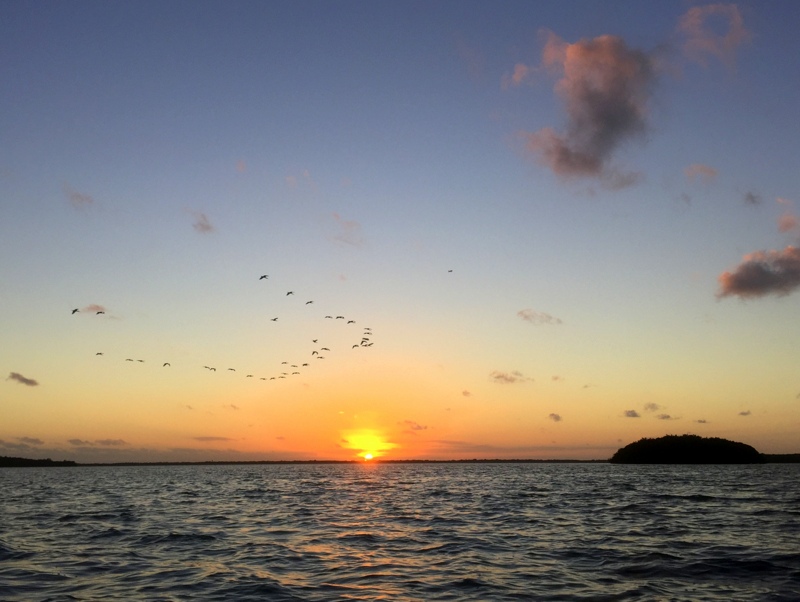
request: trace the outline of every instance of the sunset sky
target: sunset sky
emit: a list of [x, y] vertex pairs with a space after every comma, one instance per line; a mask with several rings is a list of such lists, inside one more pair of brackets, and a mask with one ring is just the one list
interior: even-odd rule
[[566, 458], [609, 458], [617, 448], [643, 437], [688, 433], [739, 440], [768, 453], [800, 452], [800, 37], [800, 4], [789, 3], [453, 1], [429, 2], [3, 2], [0, 14], [0, 455], [91, 461], [335, 459]]

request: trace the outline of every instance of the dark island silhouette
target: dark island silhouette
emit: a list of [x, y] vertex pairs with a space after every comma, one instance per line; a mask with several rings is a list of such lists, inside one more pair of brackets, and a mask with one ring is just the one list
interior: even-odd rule
[[715, 437], [706, 438], [696, 435], [687, 434], [683, 435], [668, 435], [658, 438], [643, 438], [618, 450], [609, 461], [613, 463], [638, 464], [748, 464], [763, 463], [768, 460], [752, 446], [742, 443]]

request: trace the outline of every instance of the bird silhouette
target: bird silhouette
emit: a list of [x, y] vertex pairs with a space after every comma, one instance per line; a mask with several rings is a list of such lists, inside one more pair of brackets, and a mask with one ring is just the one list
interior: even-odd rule
[[260, 276], [259, 280], [268, 279], [268, 275], [265, 274]]
[[346, 324], [351, 324], [356, 322], [354, 320], [350, 320], [346, 322], [348, 323]]
[[306, 305], [311, 304], [315, 303], [314, 302], [313, 300], [310, 300], [305, 303]]
[[228, 368], [228, 371], [235, 371], [235, 369], [233, 368]]
[[278, 319], [278, 317], [274, 317], [276, 318], [272, 318], [271, 321], [277, 321]]
[[78, 312], [80, 311], [78, 310], [80, 309], [76, 308], [72, 310], [71, 314], [73, 314], [73, 315]]
[[251, 374], [246, 375], [247, 378], [250, 378], [254, 376]]
[[142, 359], [137, 359], [137, 362], [144, 363], [144, 360]]
[[288, 291], [285, 296], [294, 295], [294, 292], [292, 291]]
[[134, 360], [130, 358], [126, 358], [126, 360], [124, 361], [133, 362]]
[[101, 352], [97, 352], [96, 355], [103, 355], [103, 353]]
[[330, 351], [330, 349], [326, 347], [322, 347], [323, 348], [319, 348], [321, 349], [319, 350]]
[[167, 362], [165, 362], [162, 366], [162, 367], [171, 366], [171, 364]]
[[325, 318], [328, 319], [333, 319], [333, 317], [329, 315], [326, 315]]
[[97, 310], [96, 315], [105, 314], [105, 311], [98, 311]]
[[336, 319], [344, 319], [344, 316], [336, 316]]

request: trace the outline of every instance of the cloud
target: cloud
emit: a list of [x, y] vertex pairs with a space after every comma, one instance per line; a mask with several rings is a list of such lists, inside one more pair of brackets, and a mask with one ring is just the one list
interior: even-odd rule
[[563, 377], [559, 375], [555, 375], [551, 377], [551, 380], [554, 382], [562, 382], [565, 380], [564, 377]]
[[36, 449], [29, 444], [22, 440], [26, 438], [17, 438], [21, 441], [19, 443], [9, 442], [0, 439], [0, 448], [3, 448], [16, 451], [16, 452], [25, 451], [30, 451]]
[[777, 202], [786, 207], [785, 211], [778, 219], [778, 230], [783, 233], [798, 229], [800, 222], [797, 215], [794, 214], [792, 210], [792, 201], [778, 197]]
[[742, 411], [737, 415], [742, 416], [749, 416], [753, 413], [749, 410], [745, 410], [747, 411]]
[[81, 447], [88, 446], [92, 446], [93, 444], [91, 441], [83, 440], [75, 438], [73, 439], [68, 440], [68, 441], [71, 445]]
[[662, 407], [658, 404], [653, 402], [649, 402], [649, 403], [644, 404], [644, 410], [648, 412], [653, 412], [658, 410]]
[[489, 376], [492, 381], [499, 384], [510, 384], [527, 381], [532, 381], [533, 379], [525, 376], [519, 371], [506, 372], [498, 371], [492, 371]]
[[195, 230], [201, 233], [209, 233], [214, 231], [214, 227], [211, 223], [209, 219], [204, 213], [200, 212], [193, 212], [193, 214], [195, 221], [192, 225]]
[[15, 372], [11, 372], [6, 380], [11, 380], [19, 382], [21, 384], [28, 386], [38, 386], [38, 381], [30, 378], [25, 377], [19, 373]]
[[558, 422], [562, 421], [562, 417], [558, 414], [554, 413], [550, 413], [548, 417], [551, 421]]
[[699, 424], [706, 424], [709, 422], [705, 419], [698, 419], [694, 421]]
[[522, 63], [517, 63], [514, 67], [512, 74], [505, 74], [502, 79], [501, 85], [503, 89], [506, 89], [520, 85], [536, 70]]
[[684, 173], [687, 179], [692, 182], [699, 179], [704, 183], [709, 183], [715, 179], [718, 173], [716, 169], [710, 166], [697, 163], [695, 163], [688, 166], [684, 169]]
[[644, 52], [628, 47], [623, 39], [616, 36], [606, 35], [570, 44], [550, 32], [543, 50], [542, 65], [551, 71], [561, 72], [563, 76], [557, 83], [555, 89], [566, 105], [567, 119], [566, 133], [561, 134], [548, 127], [533, 133], [524, 133], [526, 149], [558, 175], [565, 178], [580, 177], [598, 177], [610, 188], [620, 188], [634, 184], [640, 179], [640, 174], [620, 172], [610, 165], [613, 153], [625, 142], [644, 133], [646, 129], [648, 112], [647, 108], [655, 78], [654, 60]]
[[732, 272], [726, 271], [719, 276], [720, 290], [716, 295], [720, 298], [731, 296], [738, 296], [742, 298], [760, 297], [770, 294], [781, 296], [787, 295], [800, 285], [800, 249], [790, 245], [782, 250], [758, 251], [745, 256], [742, 261]]
[[761, 204], [762, 200], [761, 196], [754, 192], [748, 191], [744, 196], [744, 200], [745, 204], [752, 205], [757, 205]]
[[673, 420], [678, 418], [673, 418], [671, 415], [667, 414], [660, 414], [656, 417], [660, 420]]
[[471, 392], [467, 390], [463, 390], [462, 392], [462, 396], [469, 397], [473, 394]]
[[70, 188], [69, 186], [65, 185], [64, 188], [64, 192], [72, 206], [79, 209], [93, 205], [95, 201], [91, 196], [81, 193]]
[[17, 439], [24, 444], [29, 445], [43, 445], [44, 443], [45, 442], [37, 438], [27, 437], [18, 437]]
[[529, 308], [530, 309], [524, 309], [517, 312], [517, 316], [523, 320], [527, 321], [534, 324], [553, 324], [555, 325], [563, 323], [561, 319], [544, 312], [539, 312]]
[[236, 164], [236, 169], [237, 173], [245, 173], [247, 170], [247, 165], [245, 161], [243, 160], [238, 160]]
[[639, 418], [640, 414], [635, 410], [627, 410], [624, 412], [624, 416], [630, 418]]
[[423, 426], [416, 422], [411, 420], [404, 420], [404, 421], [397, 423], [406, 427], [406, 429], [404, 432], [414, 434], [418, 431], [427, 430], [428, 426]]
[[336, 224], [338, 231], [332, 237], [334, 240], [354, 246], [359, 246], [363, 244], [364, 240], [361, 231], [361, 226], [358, 222], [350, 220], [345, 220], [336, 213], [332, 213], [332, 217]]
[[198, 436], [193, 438], [194, 440], [202, 442], [207, 442], [228, 441], [232, 441], [236, 440], [227, 437], [213, 436]]
[[[750, 32], [745, 28], [742, 16], [736, 4], [726, 4], [718, 3], [709, 5], [692, 7], [680, 18], [678, 26], [678, 33], [684, 37], [683, 52], [690, 59], [706, 67], [708, 57], [715, 57], [730, 67], [734, 65], [736, 49], [751, 38]], [[713, 27], [724, 21], [725, 29], [724, 34], [718, 33], [718, 27]]]
[[101, 439], [99, 440], [95, 440], [94, 444], [95, 443], [98, 445], [115, 447], [127, 445], [127, 442], [121, 439]]

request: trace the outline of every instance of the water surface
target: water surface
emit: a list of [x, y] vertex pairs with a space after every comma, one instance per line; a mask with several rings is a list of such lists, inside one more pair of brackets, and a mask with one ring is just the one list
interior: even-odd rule
[[78, 600], [309, 600], [797, 600], [800, 596], [800, 465], [696, 466], [642, 466], [599, 464], [328, 464], [324, 465], [250, 465], [39, 468], [0, 468], [0, 600], [11, 602]]

